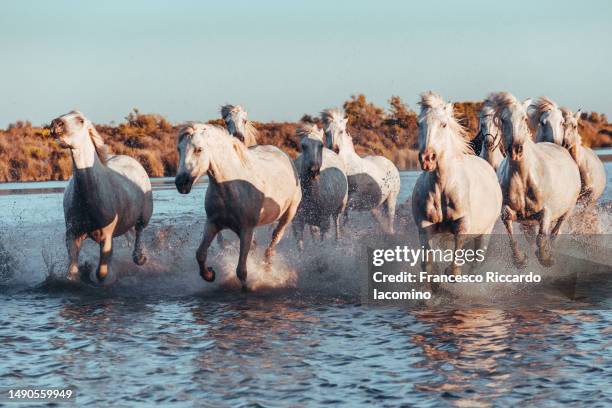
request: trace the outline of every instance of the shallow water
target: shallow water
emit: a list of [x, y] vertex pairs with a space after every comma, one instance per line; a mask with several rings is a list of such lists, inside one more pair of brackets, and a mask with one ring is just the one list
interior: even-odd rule
[[[537, 304], [478, 305], [488, 296], [498, 295], [499, 288], [475, 298], [457, 298], [436, 307], [377, 307], [361, 304], [358, 270], [359, 238], [374, 233], [368, 216], [357, 216], [341, 244], [308, 242], [305, 257], [296, 253], [290, 232], [280, 245], [270, 272], [261, 267], [262, 251], [271, 231], [262, 227], [257, 234], [258, 245], [249, 262], [251, 293], [241, 293], [233, 275], [237, 254], [234, 235], [224, 233], [234, 244], [223, 250], [213, 245], [210, 262], [221, 272], [217, 283], [208, 285], [199, 278], [193, 254], [202, 234], [203, 194], [207, 185], [203, 182], [188, 196], [179, 195], [166, 179], [154, 182], [155, 214], [145, 237], [150, 261], [141, 269], [130, 262], [128, 239], [117, 238], [113, 271], [118, 281], [108, 288], [66, 283], [61, 278], [66, 266], [61, 205], [63, 183], [24, 183], [0, 185], [0, 244], [0, 256], [10, 260], [0, 291], [0, 348], [0, 387], [44, 386], [49, 387], [75, 386], [78, 404], [148, 406], [153, 402], [179, 406], [288, 406], [372, 404], [394, 406], [402, 404], [468, 406], [561, 405], [612, 405], [612, 343], [611, 278], [596, 276], [582, 282], [593, 290], [578, 299], [569, 299], [561, 292], [551, 291]], [[611, 179], [597, 215], [608, 234], [612, 183]], [[403, 172], [401, 203], [409, 196], [417, 173]], [[87, 244], [80, 262], [94, 264], [97, 258], [95, 245]]]

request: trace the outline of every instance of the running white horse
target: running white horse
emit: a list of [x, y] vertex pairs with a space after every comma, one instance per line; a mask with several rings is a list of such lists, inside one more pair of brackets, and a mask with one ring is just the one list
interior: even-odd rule
[[[419, 160], [423, 172], [419, 175], [412, 194], [412, 211], [419, 233], [421, 244], [427, 249], [431, 248], [432, 235], [438, 233], [450, 233], [454, 235], [455, 249], [460, 250], [463, 246], [467, 235], [472, 235], [476, 240], [476, 246], [485, 249], [487, 240], [501, 211], [502, 193], [494, 170], [485, 160], [473, 154], [468, 141], [465, 129], [458, 123], [453, 114], [453, 107], [451, 103], [447, 103], [438, 95], [432, 92], [421, 94], [419, 122]], [[431, 273], [433, 264], [427, 259], [423, 264], [424, 271]], [[453, 261], [449, 273], [461, 274], [459, 266]]]
[[532, 100], [521, 103], [507, 91], [489, 95], [494, 104], [496, 112], [496, 119], [500, 123], [507, 155], [497, 171], [504, 197], [502, 217], [510, 239], [515, 264], [520, 267], [525, 266], [526, 256], [518, 247], [513, 235], [513, 221], [518, 221], [524, 224], [534, 223], [538, 225], [537, 245], [538, 249], [536, 254], [540, 263], [545, 266], [550, 266], [553, 262], [551, 255], [550, 242], [558, 233], [562, 225], [574, 208], [580, 192], [580, 175], [577, 167], [567, 150], [556, 144], [547, 142], [534, 143], [528, 124], [527, 109]]
[[298, 208], [302, 195], [298, 175], [291, 159], [283, 152], [274, 146], [260, 145], [248, 148], [239, 140], [231, 136], [225, 129], [209, 124], [194, 123], [186, 126], [179, 132], [177, 143], [179, 154], [179, 165], [175, 181], [177, 189], [181, 194], [188, 194], [195, 181], [206, 173], [209, 178], [209, 185], [206, 193], [205, 208], [207, 216], [204, 235], [196, 254], [201, 276], [206, 281], [215, 281], [215, 271], [206, 265], [206, 261], [208, 249], [216, 234], [223, 229], [230, 229], [238, 235], [240, 240], [240, 252], [236, 274], [246, 290], [247, 268], [246, 263], [255, 227], [279, 221], [273, 232], [271, 241], [265, 253], [266, 260], [269, 261], [286, 228], [292, 221]]
[[316, 125], [305, 125], [297, 130], [297, 134], [301, 139], [301, 154], [296, 158], [295, 163], [300, 179], [303, 197], [296, 216], [293, 222], [293, 229], [299, 249], [303, 251], [303, 233], [305, 224], [320, 227], [320, 239], [323, 240], [330, 227], [330, 216], [334, 223], [336, 240], [340, 239], [340, 217], [346, 207], [348, 198], [348, 184], [343, 162], [336, 153], [324, 146], [324, 132]]
[[482, 145], [479, 156], [485, 160], [496, 170], [505, 156], [503, 150], [502, 135], [500, 130], [495, 123], [494, 118], [494, 114], [495, 112], [491, 101], [487, 99], [484, 102], [480, 111], [478, 136], [482, 143]]
[[220, 112], [230, 134], [239, 139], [248, 147], [255, 145], [257, 145], [257, 131], [250, 120], [248, 120], [248, 114], [241, 105], [232, 105], [228, 104], [223, 106], [222, 105]]
[[536, 134], [536, 141], [551, 142], [563, 146], [568, 150], [578, 166], [581, 178], [581, 191], [580, 200], [589, 203], [595, 202], [602, 195], [606, 185], [606, 175], [604, 165], [593, 150], [582, 145], [581, 139], [578, 128], [578, 121], [581, 115], [580, 111], [574, 113], [566, 108], [559, 108], [556, 103], [546, 97], [541, 97], [529, 107], [528, 111], [532, 127], [537, 129]]
[[100, 257], [96, 275], [99, 281], [103, 283], [109, 272], [113, 238], [135, 229], [135, 241], [132, 260], [139, 266], [147, 262], [140, 234], [147, 225], [153, 212], [153, 204], [150, 180], [144, 168], [133, 158], [121, 155], [111, 156], [107, 155], [105, 143], [91, 122], [81, 112], [73, 111], [53, 120], [50, 126], [50, 134], [59, 140], [61, 146], [70, 149], [73, 165], [73, 174], [65, 190], [64, 197], [64, 211], [66, 226], [66, 241], [70, 262], [68, 277], [73, 280], [78, 279], [78, 257], [83, 240], [88, 237], [96, 241], [100, 246]]
[[372, 156], [360, 157], [355, 151], [352, 139], [346, 129], [348, 120], [342, 111], [334, 109], [328, 109], [321, 113], [325, 129], [327, 147], [338, 153], [344, 164], [348, 180], [349, 190], [347, 210], [344, 214], [348, 215], [348, 209], [352, 210], [363, 211], [369, 210], [381, 226], [385, 232], [393, 233], [397, 198], [400, 190], [400, 179], [399, 172], [393, 163], [388, 159], [382, 156]]

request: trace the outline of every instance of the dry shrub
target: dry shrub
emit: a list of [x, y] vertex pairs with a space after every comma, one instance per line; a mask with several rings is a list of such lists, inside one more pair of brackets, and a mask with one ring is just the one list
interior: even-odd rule
[[[356, 150], [360, 155], [374, 154], [387, 156], [401, 169], [414, 168], [418, 165], [415, 149], [417, 145], [417, 115], [397, 95], [390, 98], [388, 112], [368, 101], [364, 95], [355, 95], [343, 104], [349, 118], [349, 131], [353, 137]], [[26, 121], [17, 121], [0, 132], [0, 182], [16, 181], [63, 180], [70, 178], [72, 162], [69, 153], [57, 145], [56, 141], [44, 136], [41, 128]], [[126, 116], [125, 121], [117, 126], [101, 125], [95, 126], [104, 138], [112, 153], [129, 155], [140, 161], [151, 177], [174, 176], [177, 167], [176, 136], [179, 125], [173, 125], [160, 115], [142, 113], [135, 109]], [[299, 154], [299, 140], [295, 134], [299, 123], [254, 123], [259, 132], [258, 139], [260, 144], [276, 145], [294, 158]], [[612, 146], [612, 126], [605, 115], [594, 112], [584, 112], [580, 124], [580, 131], [585, 145], [593, 147]], [[473, 138], [476, 134], [481, 102], [459, 102], [454, 105], [454, 112]], [[305, 114], [301, 122], [321, 124], [319, 116]], [[222, 119], [212, 119], [209, 123], [224, 126]]]

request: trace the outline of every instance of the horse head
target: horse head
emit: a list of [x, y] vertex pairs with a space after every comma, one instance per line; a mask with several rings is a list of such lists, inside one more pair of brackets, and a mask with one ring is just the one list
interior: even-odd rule
[[302, 155], [302, 170], [308, 179], [317, 178], [320, 172], [323, 160], [324, 138], [324, 132], [315, 124], [311, 125], [305, 125], [297, 130], [297, 134], [301, 139], [300, 143]]
[[420, 102], [421, 110], [419, 116], [418, 125], [419, 162], [423, 171], [434, 171], [438, 168], [439, 162], [448, 156], [456, 154], [469, 153], [471, 149], [465, 137], [465, 131], [459, 124], [454, 117], [452, 103], [447, 103], [438, 95], [432, 92], [422, 93]]
[[561, 145], [563, 137], [563, 116], [561, 111], [555, 102], [545, 96], [540, 98], [528, 107], [528, 117], [532, 127], [536, 132], [535, 142], [549, 142]]
[[511, 94], [507, 92], [501, 92], [492, 94], [488, 97], [493, 103], [495, 107], [495, 119], [498, 125], [501, 129], [504, 140], [504, 148], [511, 161], [517, 161], [522, 159], [524, 154], [524, 147], [525, 143], [531, 142], [531, 136], [528, 121], [527, 109], [531, 104], [531, 99], [528, 99], [521, 103]]
[[562, 146], [568, 150], [576, 162], [577, 158], [577, 153], [578, 149], [582, 144], [581, 138], [579, 133], [578, 122], [581, 116], [581, 110], [579, 110], [575, 113], [566, 108], [560, 108], [563, 116], [563, 137]]
[[177, 149], [179, 153], [179, 164], [175, 180], [175, 184], [178, 191], [182, 194], [188, 194], [192, 187], [199, 177], [208, 172], [210, 165], [210, 154], [208, 129], [211, 125], [197, 123], [193, 123], [182, 128], [179, 132], [177, 143]]
[[321, 114], [324, 126], [325, 140], [326, 147], [332, 150], [336, 153], [339, 153], [347, 144], [347, 138], [351, 139], [347, 131], [347, 126], [348, 118], [346, 118], [344, 112], [338, 109], [326, 109]]
[[107, 155], [104, 141], [91, 122], [80, 112], [75, 110], [53, 119], [49, 127], [50, 135], [57, 140], [60, 146], [71, 150], [75, 154], [79, 156], [78, 163], [83, 162], [89, 167], [93, 162], [96, 153], [101, 161], [105, 164]]

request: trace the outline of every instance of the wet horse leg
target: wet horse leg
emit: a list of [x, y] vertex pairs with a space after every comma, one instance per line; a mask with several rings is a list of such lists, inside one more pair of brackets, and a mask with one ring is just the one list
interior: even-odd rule
[[516, 219], [516, 213], [507, 205], [503, 207], [502, 214], [502, 219], [505, 227], [509, 236], [510, 244], [513, 254], [513, 259], [514, 263], [517, 267], [521, 268], [525, 267], [526, 263], [526, 255], [518, 248], [518, 244], [515, 239], [513, 232], [513, 223]]
[[341, 236], [340, 218], [342, 213], [343, 212], [339, 212], [333, 215], [332, 216], [334, 225], [335, 233], [335, 237], [336, 241], [340, 240]]
[[278, 224], [274, 230], [272, 235], [272, 239], [270, 243], [265, 252], [265, 262], [269, 263], [271, 258], [274, 253], [275, 247], [282, 237], [287, 226], [293, 219], [296, 213], [299, 204], [299, 200], [297, 200], [297, 203], [292, 204], [282, 216], [279, 220]]
[[463, 246], [465, 242], [465, 233], [468, 229], [467, 220], [465, 217], [461, 217], [453, 222], [451, 229], [454, 235], [454, 248], [452, 264], [447, 269], [445, 273], [455, 275], [461, 275], [461, 270], [460, 266], [456, 263], [456, 257], [457, 251], [462, 250]]
[[[431, 248], [431, 236], [433, 232], [434, 225], [430, 225], [426, 227], [419, 228], [419, 237], [420, 243], [427, 253], [425, 257], [422, 260], [421, 265], [422, 271], [426, 272], [428, 276], [431, 275], [433, 271], [433, 263], [428, 254], [428, 252]], [[435, 292], [439, 286], [437, 283], [425, 283], [426, 287], [431, 290]]]
[[207, 253], [210, 246], [215, 236], [219, 231], [218, 227], [214, 222], [207, 221], [205, 227], [204, 235], [202, 240], [197, 250], [196, 254], [196, 258], [199, 266], [200, 272], [201, 277], [207, 282], [211, 282], [215, 280], [215, 271], [211, 268], [206, 266]]
[[554, 262], [551, 255], [550, 240], [551, 228], [551, 219], [550, 210], [545, 207], [539, 215], [539, 226], [537, 238], [537, 246], [538, 248], [536, 254], [540, 263], [544, 266], [548, 267], [553, 265]]
[[390, 234], [394, 234], [394, 227], [396, 208], [397, 194], [391, 194], [385, 202], [384, 207], [385, 214], [387, 218], [387, 227]]
[[299, 251], [302, 252], [304, 249], [304, 233], [305, 223], [303, 218], [299, 214], [295, 219], [292, 225], [293, 232], [296, 242]]
[[238, 263], [236, 271], [237, 276], [242, 284], [242, 289], [245, 290], [247, 289], [246, 282], [248, 273], [247, 272], [247, 259], [253, 239], [254, 228], [245, 228], [239, 232], [240, 246], [240, 250]]
[[70, 260], [68, 271], [68, 280], [79, 280], [78, 260], [81, 247], [83, 242], [85, 238], [85, 234], [73, 234], [66, 231], [66, 242], [68, 253]]
[[142, 237], [141, 237], [144, 226], [139, 222], [135, 227], [135, 239], [134, 250], [132, 255], [134, 263], [140, 266], [145, 264], [147, 260], [147, 256], [145, 255], [144, 246], [142, 242]]

